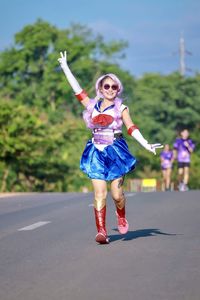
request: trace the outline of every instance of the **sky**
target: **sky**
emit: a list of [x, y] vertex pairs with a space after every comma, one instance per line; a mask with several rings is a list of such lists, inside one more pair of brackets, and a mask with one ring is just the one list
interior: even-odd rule
[[105, 39], [105, 41], [118, 40], [123, 40], [127, 41], [129, 45], [125, 52], [126, 56], [123, 60], [119, 61], [122, 68], [129, 71], [133, 75], [140, 78], [144, 73], [155, 72], [165, 75], [178, 70], [180, 57], [179, 52], [179, 44], [181, 33], [184, 38], [185, 43], [185, 47], [191, 54], [185, 54], [186, 75], [190, 76], [200, 71], [200, 0], [194, 0], [103, 0], [99, 1], [95, 0], [75, 0], [71, 1], [67, 0], [0, 0], [0, 52], [10, 47], [14, 44], [14, 35], [22, 30], [26, 25], [35, 23], [39, 17], [60, 29], [66, 29], [73, 23], [79, 23], [87, 26], [92, 29], [94, 33], [100, 33]]

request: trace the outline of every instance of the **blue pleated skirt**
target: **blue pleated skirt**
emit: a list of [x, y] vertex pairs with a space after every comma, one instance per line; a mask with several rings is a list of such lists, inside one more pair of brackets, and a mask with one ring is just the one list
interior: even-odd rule
[[136, 163], [136, 159], [129, 151], [128, 146], [124, 138], [114, 140], [114, 143], [105, 147], [103, 151], [101, 151], [95, 147], [91, 140], [88, 141], [85, 148], [81, 158], [80, 167], [81, 170], [88, 175], [89, 178], [94, 179], [99, 179], [109, 181], [119, 178], [123, 176], [135, 168]]

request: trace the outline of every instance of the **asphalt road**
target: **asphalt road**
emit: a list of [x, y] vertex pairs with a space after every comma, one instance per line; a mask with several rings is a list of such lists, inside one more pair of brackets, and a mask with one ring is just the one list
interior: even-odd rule
[[116, 220], [112, 200], [108, 197], [107, 222], [107, 227], [111, 243], [107, 245], [97, 245], [94, 240], [96, 232], [93, 213], [93, 193], [86, 194], [76, 193], [63, 193], [25, 194], [0, 196], [0, 300], [130, 300], [200, 300], [200, 191], [188, 191], [190, 192], [127, 193], [127, 216], [130, 226], [130, 232], [124, 236], [119, 235], [116, 229]]

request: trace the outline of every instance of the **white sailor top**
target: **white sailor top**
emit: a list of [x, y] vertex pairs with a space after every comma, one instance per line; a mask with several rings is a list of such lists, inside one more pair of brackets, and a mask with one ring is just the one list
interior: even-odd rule
[[102, 100], [99, 100], [94, 107], [94, 108], [91, 115], [91, 122], [93, 125], [92, 131], [93, 135], [92, 142], [95, 146], [97, 148], [102, 151], [107, 146], [113, 144], [114, 140], [115, 140], [117, 135], [122, 133], [122, 112], [128, 107], [120, 103], [120, 104], [117, 108], [117, 105], [113, 104], [101, 111], [100, 107], [101, 109]]

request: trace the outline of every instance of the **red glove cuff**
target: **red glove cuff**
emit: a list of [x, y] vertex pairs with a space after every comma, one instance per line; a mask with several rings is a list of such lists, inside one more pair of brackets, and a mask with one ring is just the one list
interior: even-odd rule
[[87, 97], [88, 95], [83, 89], [80, 94], [77, 94], [75, 95], [78, 100], [81, 101]]
[[135, 125], [131, 125], [133, 126], [129, 127], [127, 131], [129, 135], [132, 135], [132, 132], [136, 129], [140, 129]]

